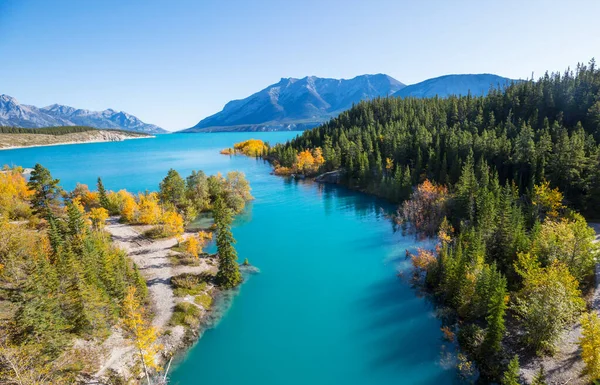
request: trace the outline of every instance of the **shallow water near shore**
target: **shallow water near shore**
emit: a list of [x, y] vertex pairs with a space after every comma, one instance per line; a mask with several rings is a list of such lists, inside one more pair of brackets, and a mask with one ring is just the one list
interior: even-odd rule
[[176, 168], [184, 177], [193, 169], [202, 169], [208, 174], [238, 170], [243, 171], [249, 179], [255, 199], [243, 214], [236, 218], [233, 231], [240, 260], [247, 259], [260, 269], [260, 274], [254, 275], [242, 286], [231, 307], [215, 327], [206, 331], [200, 340], [176, 366], [171, 373], [171, 384], [274, 385], [333, 385], [449, 384], [454, 382], [455, 372], [442, 366], [444, 346], [440, 336], [440, 322], [434, 316], [433, 307], [395, 276], [406, 268], [405, 249], [416, 245], [414, 239], [394, 232], [386, 213], [395, 209], [383, 201], [342, 188], [270, 176], [270, 167], [261, 160], [220, 155], [219, 150], [244, 139], [257, 138], [274, 143], [292, 138], [297, 133], [232, 133], [163, 135], [147, 140], [33, 148], [0, 151], [0, 163], [30, 167], [39, 162], [49, 169], [65, 188], [72, 189], [77, 181], [93, 186], [100, 175], [107, 189], [125, 188], [131, 191], [155, 190], [169, 168]]

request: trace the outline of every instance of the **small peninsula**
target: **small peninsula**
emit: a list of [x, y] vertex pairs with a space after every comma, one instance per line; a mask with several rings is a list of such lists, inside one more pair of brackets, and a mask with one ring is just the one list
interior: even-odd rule
[[[64, 191], [48, 169], [37, 163], [25, 179], [24, 169], [4, 167], [0, 174], [0, 271], [0, 362], [7, 364], [0, 373], [0, 382], [26, 384], [166, 384], [172, 357], [198, 339], [205, 318], [210, 313], [214, 298], [221, 293], [225, 295], [243, 282], [231, 231], [233, 216], [241, 212], [251, 198], [249, 185], [243, 173], [233, 171], [224, 176], [219, 174], [210, 176], [201, 171], [194, 171], [185, 179], [172, 168], [160, 184], [159, 191], [133, 194], [125, 190], [108, 191], [99, 177], [96, 192], [79, 183], [72, 191]], [[202, 213], [210, 213], [213, 223], [201, 229], [189, 225]], [[210, 255], [204, 249], [214, 238], [218, 252]]]
[[132, 139], [153, 138], [154, 136], [143, 133], [109, 129], [96, 129], [91, 127], [79, 126], [61, 126], [36, 129], [30, 129], [7, 127], [0, 127], [0, 150], [5, 149], [9, 149], [70, 144], [101, 142], [111, 142]]

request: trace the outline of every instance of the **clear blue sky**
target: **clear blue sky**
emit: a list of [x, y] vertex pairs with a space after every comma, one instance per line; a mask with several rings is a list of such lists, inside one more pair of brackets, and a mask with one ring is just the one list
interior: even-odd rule
[[499, 1], [303, 0], [208, 1], [40, 0], [0, 0], [0, 92], [16, 97], [23, 103], [41, 106], [56, 103], [97, 110], [112, 108], [129, 112], [148, 122], [172, 130], [190, 127], [203, 118], [220, 110], [227, 101], [245, 97], [285, 77], [317, 76], [347, 78], [366, 73], [386, 73], [407, 84], [450, 73], [493, 73], [518, 79], [541, 74], [546, 70], [562, 70], [593, 57], [600, 59], [600, 1], [507, 0]]

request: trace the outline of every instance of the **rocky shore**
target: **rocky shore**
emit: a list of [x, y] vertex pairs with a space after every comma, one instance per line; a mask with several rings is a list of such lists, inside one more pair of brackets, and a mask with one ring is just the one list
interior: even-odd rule
[[[182, 297], [176, 297], [171, 281], [173, 277], [183, 274], [215, 274], [217, 266], [206, 258], [200, 258], [196, 264], [177, 264], [174, 257], [179, 253], [172, 249], [177, 243], [176, 238], [153, 240], [142, 235], [146, 227], [120, 224], [116, 216], [108, 220], [106, 229], [112, 236], [116, 244], [128, 253], [129, 257], [135, 262], [148, 284], [151, 311], [153, 315], [152, 323], [160, 332], [159, 342], [163, 347], [160, 356], [161, 364], [166, 370], [171, 358], [191, 345], [199, 336], [200, 328], [187, 328], [181, 325], [174, 325], [171, 321], [177, 304], [184, 302], [199, 309], [199, 321], [203, 322], [210, 311], [194, 301], [194, 297], [189, 295]], [[135, 376], [131, 370], [135, 365], [137, 357], [133, 345], [125, 339], [120, 328], [115, 326], [110, 337], [103, 342], [99, 349], [100, 367], [96, 374], [83, 383], [88, 384], [109, 384], [111, 378], [118, 377], [122, 379], [128, 379]], [[216, 292], [215, 288], [209, 287], [207, 291]], [[158, 375], [165, 375], [164, 371]]]
[[61, 135], [37, 134], [11, 134], [0, 134], [0, 150], [5, 150], [32, 147], [50, 146], [55, 145], [73, 144], [103, 142], [110, 142], [127, 140], [131, 139], [154, 138], [154, 136], [140, 133], [109, 130], [92, 130], [83, 132], [77, 132]]

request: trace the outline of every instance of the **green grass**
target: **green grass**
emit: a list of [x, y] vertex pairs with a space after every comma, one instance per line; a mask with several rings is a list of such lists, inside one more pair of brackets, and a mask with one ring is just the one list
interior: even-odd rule
[[197, 295], [203, 292], [207, 289], [207, 284], [213, 277], [209, 274], [195, 274], [185, 273], [174, 277], [171, 279], [171, 283], [174, 289], [174, 295], [178, 297], [183, 297], [187, 295]]
[[194, 296], [199, 294], [205, 291], [207, 287], [207, 283], [205, 282], [201, 282], [201, 283], [191, 288], [175, 288], [174, 291], [174, 295], [177, 297], [184, 297], [188, 295]]
[[212, 304], [212, 298], [209, 294], [204, 292], [195, 297], [194, 302], [199, 305], [203, 307], [205, 310], [209, 310]]
[[162, 226], [156, 226], [144, 232], [144, 236], [145, 236], [151, 239], [158, 239], [165, 238]]
[[180, 326], [195, 328], [199, 326], [201, 314], [201, 309], [194, 304], [185, 302], [181, 302], [176, 305], [170, 323], [173, 326], [182, 325]]

